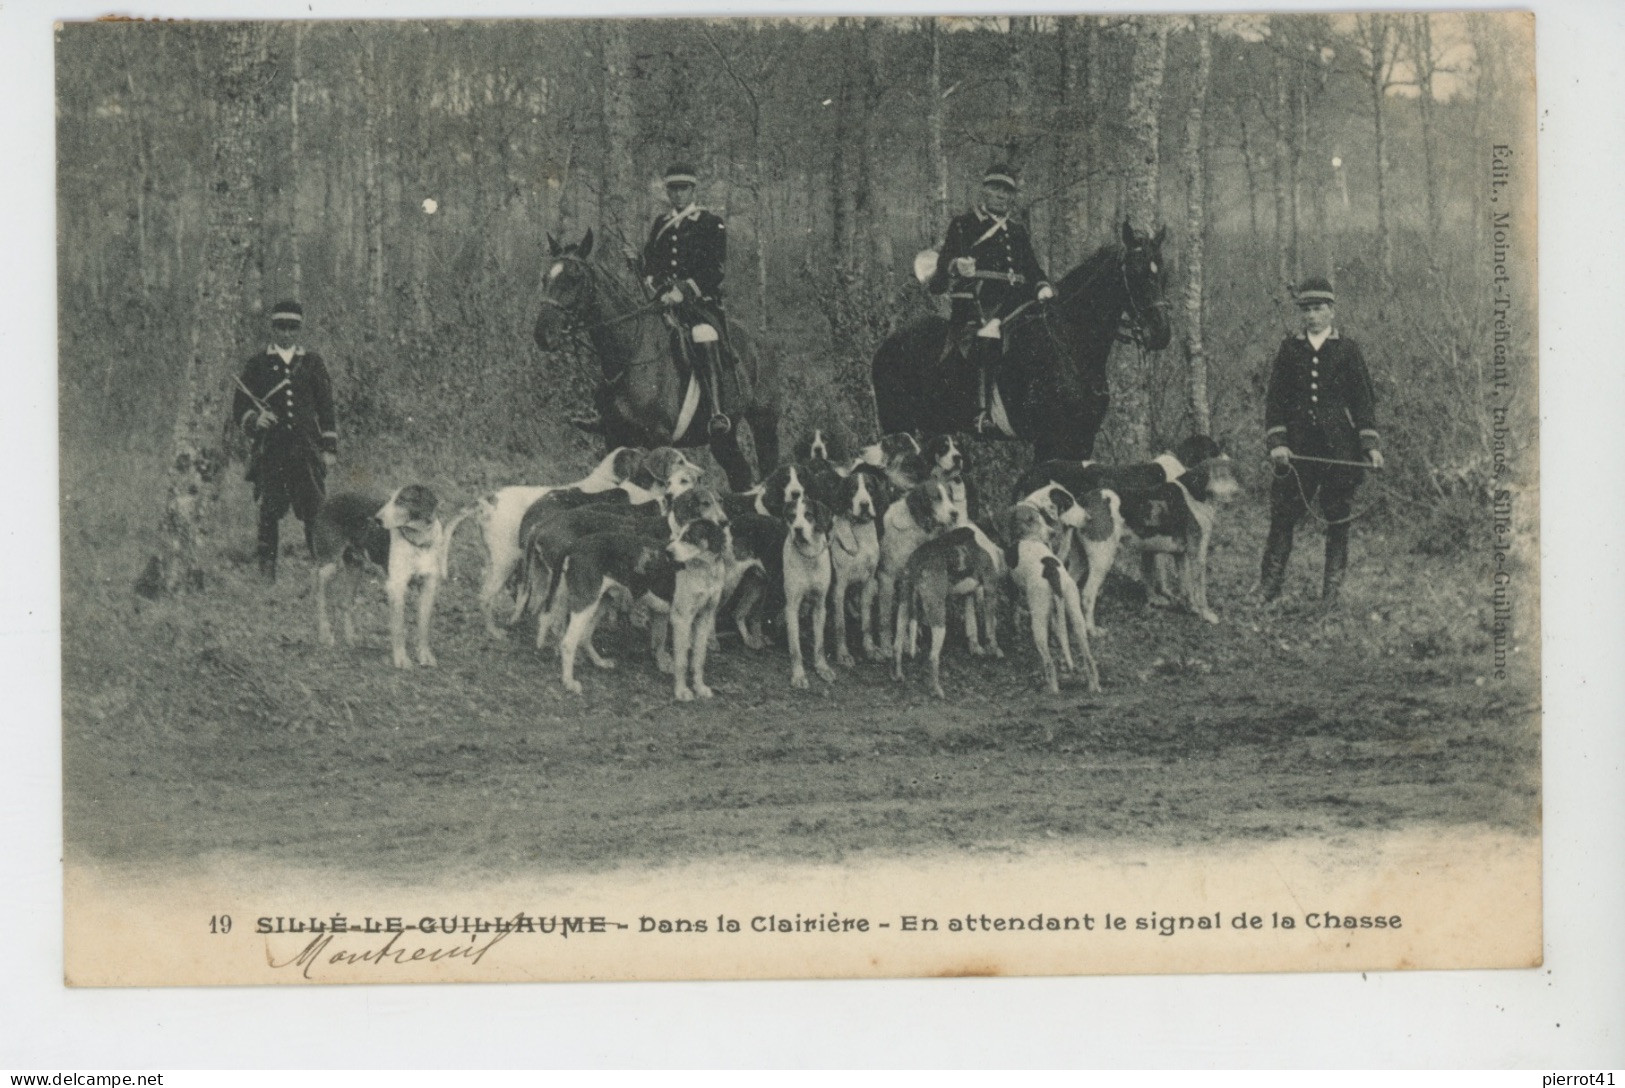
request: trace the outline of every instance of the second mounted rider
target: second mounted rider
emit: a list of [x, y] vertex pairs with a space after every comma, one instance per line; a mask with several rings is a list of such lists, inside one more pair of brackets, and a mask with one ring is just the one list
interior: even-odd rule
[[724, 402], [729, 376], [722, 288], [726, 254], [726, 230], [722, 217], [694, 203], [698, 177], [692, 166], [679, 162], [666, 169], [663, 179], [670, 209], [655, 218], [637, 264], [646, 285], [668, 308], [666, 313], [676, 329], [680, 347], [713, 408], [707, 428], [712, 435], [728, 433], [732, 427]]
[[1003, 321], [1025, 303], [1053, 298], [1055, 293], [1035, 253], [1027, 227], [1010, 213], [1020, 184], [1014, 171], [1001, 163], [986, 171], [979, 205], [953, 218], [926, 286], [934, 294], [948, 293], [951, 305], [951, 325], [946, 352], [958, 349], [977, 366], [979, 377], [979, 411], [976, 427], [979, 432], [989, 426], [990, 389], [1003, 353]]

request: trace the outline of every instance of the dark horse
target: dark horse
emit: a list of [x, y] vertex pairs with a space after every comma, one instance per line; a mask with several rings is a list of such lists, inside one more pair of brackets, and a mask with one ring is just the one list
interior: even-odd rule
[[[672, 359], [671, 330], [658, 303], [649, 303], [590, 262], [593, 233], [589, 229], [580, 243], [562, 246], [549, 235], [552, 265], [548, 273], [541, 308], [533, 335], [542, 351], [557, 351], [575, 330], [586, 331], [598, 358], [607, 394], [599, 398], [607, 450], [622, 446], [709, 446], [734, 491], [746, 490], [754, 483], [750, 467], [739, 446], [736, 427], [721, 436], [708, 437], [703, 405], [678, 435], [684, 389]], [[726, 337], [735, 359], [730, 414], [749, 423], [758, 461], [764, 474], [778, 464], [779, 383], [776, 366], [761, 361], [743, 332], [734, 324]]]
[[[1059, 281], [1053, 300], [1028, 304], [1003, 321], [1005, 351], [996, 377], [1015, 440], [1034, 442], [1036, 459], [1089, 459], [1108, 406], [1107, 359], [1126, 317], [1129, 334], [1146, 349], [1159, 350], [1169, 344], [1171, 333], [1161, 249], [1164, 230], [1148, 237], [1124, 223], [1121, 242], [1103, 247]], [[881, 432], [917, 431], [929, 434], [971, 431], [978, 412], [978, 377], [975, 365], [957, 350], [944, 357], [944, 341], [950, 330], [948, 320], [934, 315], [904, 327], [883, 343], [873, 359], [872, 378]]]

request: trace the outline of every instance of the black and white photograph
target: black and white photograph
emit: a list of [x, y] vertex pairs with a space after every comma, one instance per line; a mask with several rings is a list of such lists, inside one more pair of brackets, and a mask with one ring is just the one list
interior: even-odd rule
[[60, 22], [54, 39], [65, 977], [71, 987], [346, 983], [1134, 974], [1538, 967], [1542, 962], [1541, 520], [1535, 18], [1525, 11], [1340, 13]]

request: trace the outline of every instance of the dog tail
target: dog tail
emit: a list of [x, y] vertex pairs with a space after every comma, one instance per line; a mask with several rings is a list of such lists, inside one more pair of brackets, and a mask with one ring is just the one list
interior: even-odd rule
[[[547, 568], [534, 537], [527, 544], [515, 588], [515, 604], [509, 626], [519, 623], [530, 614], [532, 602], [540, 598], [543, 580], [546, 576]], [[545, 605], [541, 611], [547, 611]]]
[[1055, 594], [1060, 598], [1065, 596], [1062, 584], [1063, 574], [1059, 560], [1053, 556], [1044, 556], [1041, 561], [1043, 576]]
[[463, 508], [445, 525], [443, 533], [445, 551], [449, 555], [456, 531], [464, 521], [476, 515], [480, 515], [488, 512], [489, 508], [484, 498]]
[[[552, 610], [554, 601], [570, 561], [567, 554], [560, 562], [558, 568], [552, 571], [545, 599], [540, 609], [543, 615], [549, 614]], [[536, 565], [540, 566], [540, 560]]]

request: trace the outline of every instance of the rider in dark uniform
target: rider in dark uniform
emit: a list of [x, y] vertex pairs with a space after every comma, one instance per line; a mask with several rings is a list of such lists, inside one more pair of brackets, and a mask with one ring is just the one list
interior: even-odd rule
[[691, 166], [679, 163], [668, 168], [663, 178], [671, 209], [655, 218], [642, 253], [641, 271], [648, 285], [668, 307], [696, 373], [715, 407], [708, 426], [712, 434], [725, 434], [732, 428], [722, 401], [727, 353], [722, 350], [726, 324], [721, 300], [726, 252], [725, 224], [718, 215], [693, 203], [698, 176]]
[[325, 496], [326, 469], [335, 463], [337, 450], [336, 424], [330, 376], [321, 357], [303, 347], [303, 307], [292, 301], [277, 303], [271, 316], [271, 340], [265, 350], [249, 359], [238, 380], [231, 416], [255, 443], [246, 477], [260, 505], [257, 554], [262, 575], [275, 580], [280, 520], [291, 510], [304, 524], [308, 547], [315, 515]]
[[1027, 301], [1050, 299], [1055, 293], [1034, 252], [1028, 229], [1009, 214], [1019, 186], [1014, 172], [1004, 165], [995, 165], [984, 177], [980, 204], [952, 220], [939, 253], [936, 270], [926, 285], [933, 295], [947, 292], [952, 303], [948, 351], [960, 344], [977, 366], [980, 374], [978, 431], [988, 425], [989, 385], [1002, 352], [1002, 319]]
[[1261, 593], [1266, 601], [1280, 596], [1296, 526], [1313, 500], [1327, 522], [1322, 599], [1329, 606], [1336, 603], [1348, 561], [1352, 497], [1367, 471], [1352, 464], [1331, 464], [1326, 461], [1364, 462], [1379, 470], [1383, 466], [1372, 381], [1358, 345], [1333, 327], [1335, 296], [1329, 281], [1318, 277], [1307, 279], [1295, 295], [1305, 329], [1281, 343], [1269, 380], [1265, 413], [1266, 441], [1275, 470], [1270, 497], [1270, 527], [1261, 566]]

